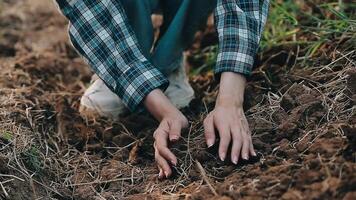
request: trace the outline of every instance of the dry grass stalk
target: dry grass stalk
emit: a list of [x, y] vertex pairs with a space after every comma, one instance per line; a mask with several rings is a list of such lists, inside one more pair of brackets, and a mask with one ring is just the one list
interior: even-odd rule
[[212, 185], [208, 177], [207, 176], [205, 171], [200, 162], [196, 160], [196, 162], [195, 160], [198, 169], [203, 179], [207, 184], [212, 193], [216, 196], [219, 196], [215, 189]]

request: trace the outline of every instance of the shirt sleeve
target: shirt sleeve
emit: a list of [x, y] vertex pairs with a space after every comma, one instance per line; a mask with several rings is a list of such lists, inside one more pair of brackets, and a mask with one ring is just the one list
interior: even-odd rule
[[217, 6], [215, 12], [215, 21], [219, 39], [219, 50], [217, 58], [217, 62], [214, 73], [219, 74], [222, 72], [235, 72], [250, 76], [253, 67], [254, 59], [258, 49], [260, 40], [268, 13], [269, 5], [269, 0], [253, 0], [249, 1], [245, 0], [218, 0]]
[[148, 93], [157, 88], [164, 90], [168, 87], [168, 81], [166, 77], [146, 59], [140, 49], [136, 38], [128, 22], [128, 20], [123, 8], [118, 0], [92, 1], [94, 0], [56, 0], [60, 9], [70, 22], [69, 29], [69, 33], [72, 44], [94, 71], [104, 82], [111, 90], [119, 96], [127, 107], [132, 111], [140, 109], [142, 101]]

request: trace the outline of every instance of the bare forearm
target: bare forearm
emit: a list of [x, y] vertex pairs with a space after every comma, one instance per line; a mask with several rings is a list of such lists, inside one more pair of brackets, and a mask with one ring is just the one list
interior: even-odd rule
[[242, 106], [244, 98], [244, 92], [246, 84], [246, 78], [242, 75], [237, 73], [231, 72], [224, 72], [221, 74], [221, 78], [219, 92], [219, 96], [218, 94], [216, 105], [227, 106]]
[[152, 136], [155, 138], [154, 149], [155, 147], [155, 159], [157, 163], [159, 170], [159, 178], [162, 178], [164, 176], [168, 178], [172, 172], [170, 164], [175, 165], [177, 164], [177, 159], [175, 155], [169, 150], [168, 145], [168, 141], [176, 141], [180, 138], [181, 134], [181, 129], [188, 127], [188, 121], [185, 117], [170, 101], [160, 89], [155, 89], [146, 96], [144, 100], [144, 104], [147, 109], [160, 123], [160, 124]]
[[176, 111], [176, 109], [174, 106], [164, 94], [160, 89], [155, 89], [147, 95], [144, 101], [144, 104], [147, 110], [159, 121], [161, 121], [164, 117], [166, 114], [171, 113]]

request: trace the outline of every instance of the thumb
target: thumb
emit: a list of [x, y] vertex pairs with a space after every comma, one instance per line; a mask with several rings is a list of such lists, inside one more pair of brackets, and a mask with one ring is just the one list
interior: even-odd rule
[[173, 123], [172, 121], [169, 132], [169, 137], [170, 141], [175, 141], [179, 140], [179, 139], [181, 136], [182, 124], [180, 122], [176, 121], [174, 121]]

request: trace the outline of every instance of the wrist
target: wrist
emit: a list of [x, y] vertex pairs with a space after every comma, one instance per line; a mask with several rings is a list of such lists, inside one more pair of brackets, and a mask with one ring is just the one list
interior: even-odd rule
[[160, 121], [167, 116], [173, 115], [179, 111], [170, 101], [160, 89], [155, 89], [148, 94], [144, 100], [144, 104], [147, 110], [159, 121]]
[[233, 72], [223, 72], [221, 75], [219, 91], [219, 93], [217, 97], [216, 106], [242, 106], [244, 98], [244, 92], [246, 83], [246, 79], [243, 75]]

